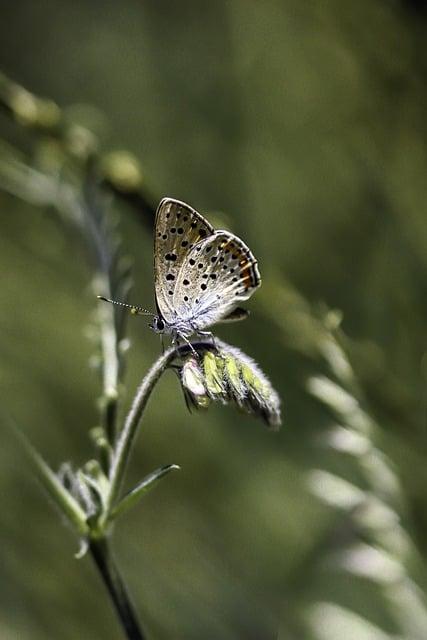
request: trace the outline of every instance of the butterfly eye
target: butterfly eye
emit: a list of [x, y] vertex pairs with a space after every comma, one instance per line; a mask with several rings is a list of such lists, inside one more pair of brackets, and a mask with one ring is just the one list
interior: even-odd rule
[[162, 319], [158, 318], [157, 321], [157, 328], [159, 331], [163, 331], [165, 327]]

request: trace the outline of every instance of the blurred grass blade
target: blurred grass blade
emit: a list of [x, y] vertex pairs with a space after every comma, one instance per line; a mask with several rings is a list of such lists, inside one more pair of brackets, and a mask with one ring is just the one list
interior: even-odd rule
[[34, 448], [26, 437], [14, 424], [7, 420], [8, 424], [16, 439], [20, 444], [34, 472], [42, 485], [50, 497], [67, 519], [75, 528], [80, 535], [87, 535], [88, 529], [86, 522], [86, 514], [72, 495], [66, 489], [55, 474], [39, 454]]
[[114, 509], [110, 518], [115, 518], [123, 513], [136, 504], [142, 496], [152, 490], [163, 477], [172, 471], [181, 469], [177, 464], [171, 464], [160, 467], [148, 475], [134, 488], [127, 493], [121, 500]]
[[308, 617], [311, 634], [308, 636], [314, 640], [341, 640], [344, 638], [362, 640], [403, 640], [402, 636], [392, 635], [384, 630], [375, 623], [370, 621], [366, 616], [340, 605], [327, 601], [319, 601], [308, 609]]

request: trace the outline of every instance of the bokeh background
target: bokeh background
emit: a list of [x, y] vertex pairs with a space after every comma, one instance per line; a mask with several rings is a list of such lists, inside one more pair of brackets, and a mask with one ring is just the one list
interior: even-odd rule
[[[148, 634], [154, 640], [387, 640], [424, 640], [427, 636], [426, 580], [427, 490], [426, 376], [427, 254], [427, 13], [423, 2], [395, 1], [285, 0], [66, 2], [3, 2], [0, 23], [1, 102], [0, 123], [0, 384], [3, 407], [56, 470], [65, 459], [78, 466], [94, 454], [87, 431], [99, 422], [100, 382], [93, 365], [94, 265], [81, 234], [62, 205], [67, 188], [78, 192], [86, 179], [83, 158], [88, 148], [95, 149], [106, 180], [103, 188], [109, 211], [117, 218], [123, 252], [134, 261], [132, 301], [153, 307], [152, 220], [144, 201], [155, 202], [166, 195], [182, 199], [243, 237], [259, 259], [264, 285], [250, 302], [251, 318], [240, 325], [218, 327], [218, 336], [253, 356], [283, 397], [283, 428], [277, 435], [232, 407], [212, 406], [207, 413], [188, 414], [176, 376], [165, 374], [150, 403], [129, 472], [129, 485], [163, 463], [178, 463], [183, 471], [167, 478], [118, 524], [114, 539], [116, 555]], [[90, 558], [74, 559], [79, 543], [47, 502], [10, 432], [3, 428], [0, 452], [0, 635], [3, 640], [99, 638], [115, 640], [122, 634]], [[138, 382], [161, 349], [142, 318], [128, 320], [130, 343], [120, 411], [124, 416]], [[18, 91], [12, 105], [7, 77], [52, 101], [40, 122], [31, 97]], [[59, 106], [66, 133], [53, 130]]]

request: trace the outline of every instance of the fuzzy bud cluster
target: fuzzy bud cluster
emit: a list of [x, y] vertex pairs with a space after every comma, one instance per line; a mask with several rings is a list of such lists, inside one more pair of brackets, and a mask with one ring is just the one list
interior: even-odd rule
[[216, 339], [216, 350], [204, 350], [195, 355], [188, 356], [184, 362], [181, 371], [181, 381], [188, 406], [200, 409], [207, 408], [211, 401], [219, 401], [225, 404], [232, 403], [245, 412], [262, 418], [271, 429], [278, 429], [281, 423], [280, 402], [279, 396], [257, 364], [253, 360], [236, 348]]

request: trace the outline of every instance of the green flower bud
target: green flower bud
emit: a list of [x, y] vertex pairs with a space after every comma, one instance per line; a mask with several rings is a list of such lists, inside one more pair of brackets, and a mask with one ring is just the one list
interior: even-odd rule
[[193, 355], [185, 361], [181, 371], [181, 381], [186, 401], [189, 408], [192, 406], [198, 409], [207, 408], [211, 402], [207, 392], [205, 377], [203, 372], [197, 360]]
[[197, 408], [206, 408], [211, 400], [237, 404], [238, 408], [250, 414], [261, 417], [271, 428], [278, 429], [281, 423], [280, 400], [278, 395], [265, 375], [253, 360], [236, 348], [215, 338], [216, 350], [199, 350], [199, 363], [194, 356], [187, 357], [182, 368], [181, 378], [185, 395], [188, 403]]
[[204, 355], [203, 362], [204, 378], [208, 393], [212, 399], [219, 400], [225, 400], [227, 392], [223, 377], [224, 364], [221, 358], [218, 358], [213, 352], [207, 351]]

